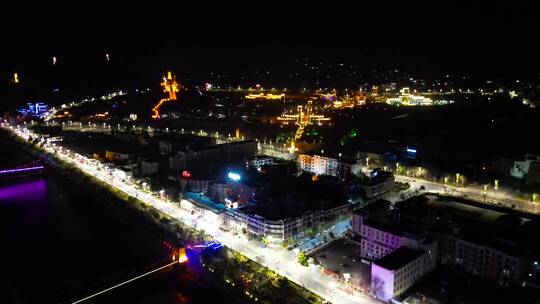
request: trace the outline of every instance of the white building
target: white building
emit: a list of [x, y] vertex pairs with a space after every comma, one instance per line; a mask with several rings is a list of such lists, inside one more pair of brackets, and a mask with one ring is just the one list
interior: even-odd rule
[[378, 196], [392, 190], [395, 184], [395, 179], [394, 175], [390, 172], [384, 171], [374, 170], [370, 173], [370, 177], [366, 179], [359, 182], [359, 186], [364, 190], [366, 198], [370, 199]]
[[313, 155], [313, 156], [305, 154], [299, 154], [299, 161], [300, 169], [319, 175], [334, 175], [337, 169], [337, 165], [338, 161], [336, 159], [322, 156], [318, 155]]
[[226, 208], [223, 204], [217, 203], [202, 195], [197, 193], [187, 192], [180, 201], [180, 208], [188, 212], [191, 216], [191, 225], [198, 229], [201, 229], [212, 236], [223, 224], [224, 220], [224, 212]]
[[354, 162], [341, 161], [335, 158], [328, 157], [317, 155], [300, 154], [298, 157], [298, 165], [301, 170], [313, 173], [317, 175], [326, 175], [335, 176], [341, 179], [345, 179], [352, 174], [358, 175], [361, 171], [361, 163], [358, 159]]
[[117, 167], [113, 170], [112, 171], [112, 175], [119, 180], [124, 180], [128, 177], [132, 177], [133, 175], [133, 169], [129, 167], [125, 166], [121, 167]]
[[433, 101], [430, 98], [418, 95], [414, 95], [410, 94], [410, 89], [406, 87], [401, 89], [399, 97], [387, 98], [386, 102], [389, 104], [394, 105], [417, 106], [433, 105]]
[[524, 160], [514, 161], [512, 168], [510, 170], [510, 174], [511, 176], [516, 178], [523, 179], [526, 177], [529, 172], [532, 163], [539, 162], [540, 162], [540, 156], [531, 154], [526, 154], [525, 158]]
[[433, 241], [429, 243], [421, 243], [419, 249], [405, 247], [401, 247], [389, 254], [371, 264], [371, 289], [375, 296], [382, 301], [387, 302], [405, 292], [417, 282], [425, 275], [435, 268], [437, 257], [437, 242]]

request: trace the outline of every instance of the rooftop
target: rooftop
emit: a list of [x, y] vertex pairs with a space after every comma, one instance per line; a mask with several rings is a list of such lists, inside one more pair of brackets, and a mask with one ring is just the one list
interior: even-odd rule
[[424, 253], [426, 251], [420, 250], [416, 250], [405, 247], [400, 247], [400, 248], [378, 260], [377, 259], [374, 263], [379, 266], [389, 270], [397, 270], [405, 266], [413, 261]]
[[191, 202], [196, 204], [206, 209], [209, 209], [217, 213], [218, 213], [226, 209], [225, 205], [218, 203], [203, 195], [198, 193], [192, 192], [187, 192], [184, 194], [184, 198]]

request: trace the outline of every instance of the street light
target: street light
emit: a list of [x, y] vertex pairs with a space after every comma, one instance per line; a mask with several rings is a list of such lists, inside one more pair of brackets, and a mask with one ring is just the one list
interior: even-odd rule
[[456, 176], [455, 183], [458, 184], [459, 184], [460, 178], [460, 173], [456, 173], [455, 178]]
[[330, 282], [329, 283], [330, 300], [332, 301], [333, 299], [333, 293], [336, 287], [337, 287], [335, 282], [332, 281]]
[[494, 189], [497, 190], [498, 190], [499, 186], [499, 180], [495, 179], [494, 182]]

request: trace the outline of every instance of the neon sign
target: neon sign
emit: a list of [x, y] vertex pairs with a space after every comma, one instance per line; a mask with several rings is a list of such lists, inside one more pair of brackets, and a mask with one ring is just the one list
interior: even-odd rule
[[229, 178], [234, 181], [240, 181], [241, 179], [241, 175], [237, 173], [231, 172], [228, 173], [228, 178]]

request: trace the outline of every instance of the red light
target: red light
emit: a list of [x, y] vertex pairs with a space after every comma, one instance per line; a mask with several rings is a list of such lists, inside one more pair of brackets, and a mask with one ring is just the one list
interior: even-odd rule
[[182, 177], [189, 178], [191, 177], [191, 175], [190, 171], [184, 170], [182, 173]]

